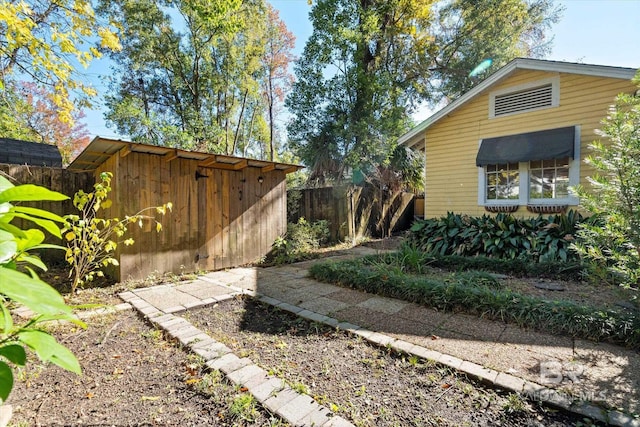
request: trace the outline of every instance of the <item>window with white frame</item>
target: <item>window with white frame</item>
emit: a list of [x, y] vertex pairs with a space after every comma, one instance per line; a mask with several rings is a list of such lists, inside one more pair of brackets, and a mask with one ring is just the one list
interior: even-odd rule
[[565, 157], [560, 159], [554, 159], [530, 161], [528, 166], [529, 178], [529, 199], [561, 199], [569, 197], [569, 175], [570, 157]]
[[519, 200], [519, 190], [520, 186], [519, 179], [519, 163], [508, 163], [506, 164], [487, 165], [485, 169], [486, 177], [486, 184], [487, 188], [486, 195], [487, 200]]
[[478, 203], [485, 206], [498, 205], [528, 205], [577, 204], [578, 200], [570, 191], [570, 187], [579, 184], [579, 157], [580, 143], [579, 126], [567, 127], [485, 139], [481, 140], [476, 162], [479, 169]]

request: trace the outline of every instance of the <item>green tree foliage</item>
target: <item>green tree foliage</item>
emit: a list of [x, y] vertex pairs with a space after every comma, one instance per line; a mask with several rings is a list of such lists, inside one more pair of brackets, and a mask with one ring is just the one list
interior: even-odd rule
[[479, 77], [470, 77], [471, 70], [486, 58], [491, 58], [495, 69], [517, 56], [540, 56], [545, 53], [544, 30], [559, 17], [550, 0], [452, 0], [444, 2], [419, 0], [321, 0], [314, 2], [310, 17], [314, 30], [295, 69], [296, 81], [286, 103], [294, 116], [288, 128], [291, 145], [312, 171], [312, 179], [341, 178], [347, 168], [357, 168], [364, 164], [383, 164], [389, 160], [395, 140], [412, 125], [410, 115], [421, 102], [435, 104], [445, 97], [453, 98], [472, 87]]
[[26, 119], [33, 113], [33, 108], [12, 84], [7, 86], [1, 91], [0, 102], [0, 133], [3, 137], [31, 141], [36, 141], [37, 135], [33, 129], [26, 125]]
[[[120, 27], [123, 51], [112, 55], [116, 64], [115, 75], [107, 101], [107, 119], [122, 134], [126, 134], [136, 141], [218, 153], [266, 156], [269, 137], [264, 90], [267, 27], [277, 27], [278, 21], [268, 21], [267, 8], [263, 0], [240, 1], [236, 0], [195, 1], [103, 0], [99, 9], [106, 16], [114, 17]], [[281, 65], [275, 64], [274, 73], [280, 70]]]
[[[224, 49], [226, 39], [230, 38], [241, 23], [238, 15], [240, 1], [214, 1], [209, 4], [203, 1], [179, 1], [175, 2], [143, 0], [128, 1], [120, 0], [103, 0], [98, 8], [100, 13], [117, 21], [123, 45], [122, 51], [111, 55], [115, 63], [111, 93], [105, 101], [109, 110], [106, 116], [107, 120], [115, 125], [119, 133], [130, 135], [133, 140], [155, 144], [191, 148], [208, 148], [216, 153], [220, 151], [216, 143], [222, 132], [224, 118], [216, 116], [217, 107], [226, 101], [223, 96], [209, 98], [209, 91], [221, 93], [225, 83], [217, 72], [228, 66], [213, 59], [217, 49]], [[206, 147], [212, 141], [216, 142], [210, 147]]]
[[66, 260], [71, 266], [70, 275], [73, 279], [71, 289], [72, 293], [89, 282], [93, 281], [96, 276], [101, 277], [105, 274], [101, 271], [110, 265], [118, 266], [118, 261], [113, 257], [119, 243], [130, 246], [134, 244], [134, 239], [128, 238], [119, 242], [118, 239], [123, 238], [127, 232], [129, 224], [137, 224], [142, 228], [145, 220], [154, 222], [157, 233], [162, 230], [162, 224], [152, 216], [148, 216], [148, 212], [155, 212], [163, 215], [172, 209], [172, 203], [168, 202], [161, 206], [144, 208], [135, 214], [122, 219], [116, 218], [99, 218], [98, 214], [100, 210], [108, 208], [111, 204], [107, 194], [111, 191], [111, 184], [112, 172], [103, 172], [100, 176], [102, 180], [94, 185], [94, 191], [89, 193], [79, 190], [74, 196], [73, 204], [79, 210], [79, 215], [72, 214], [64, 216], [64, 226], [61, 230], [67, 241]]
[[101, 50], [117, 50], [120, 46], [117, 38], [108, 25], [103, 25], [96, 19], [90, 0], [27, 1], [21, 0], [0, 1], [0, 96], [8, 85], [16, 80], [30, 81], [51, 92], [51, 101], [57, 108], [60, 120], [69, 123], [73, 122], [74, 103], [86, 104], [89, 98], [96, 95], [95, 89], [83, 83], [76, 68], [75, 62], [87, 67], [92, 60], [101, 56]]
[[276, 121], [278, 114], [278, 108], [283, 102], [286, 94], [293, 82], [293, 78], [288, 70], [289, 65], [293, 60], [292, 52], [295, 42], [295, 37], [286, 27], [284, 22], [280, 20], [278, 12], [272, 6], [268, 6], [267, 22], [265, 38], [264, 76], [262, 80], [263, 92], [266, 104], [266, 116], [269, 128], [269, 160], [274, 161], [276, 152]]
[[[623, 93], [617, 96], [615, 104], [610, 110], [608, 115], [602, 122], [602, 128], [598, 132], [603, 139], [593, 142], [590, 146], [592, 153], [584, 161], [595, 168], [596, 173], [588, 178], [589, 186], [576, 188], [582, 206], [595, 215], [595, 221], [583, 225], [579, 233], [580, 240], [574, 246], [584, 258], [591, 263], [593, 275], [601, 279], [612, 279], [627, 285], [639, 286], [640, 282], [640, 97]], [[640, 88], [640, 71], [633, 80]]]
[[[51, 245], [42, 244], [46, 235], [38, 228], [23, 230], [11, 224], [12, 219], [19, 218], [30, 221], [59, 238], [60, 230], [56, 224], [62, 222], [62, 218], [47, 211], [30, 207], [20, 206], [20, 202], [41, 201], [59, 201], [69, 198], [61, 194], [30, 184], [15, 186], [4, 177], [0, 175], [0, 405], [6, 400], [13, 387], [13, 374], [11, 366], [23, 366], [26, 362], [26, 348], [33, 350], [41, 360], [53, 363], [63, 368], [79, 374], [80, 368], [78, 361], [68, 349], [60, 344], [48, 333], [42, 329], [43, 323], [56, 320], [68, 320], [84, 326], [83, 322], [79, 322], [58, 292], [39, 278], [31, 266], [46, 270], [45, 264], [36, 256], [29, 252], [47, 248], [62, 248]], [[10, 309], [19, 303], [34, 312], [34, 316], [24, 324], [15, 324]]]

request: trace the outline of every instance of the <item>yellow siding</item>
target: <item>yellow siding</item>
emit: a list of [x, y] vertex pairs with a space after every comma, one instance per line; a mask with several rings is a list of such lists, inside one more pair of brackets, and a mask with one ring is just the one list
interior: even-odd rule
[[[588, 154], [588, 145], [597, 138], [594, 130], [599, 128], [601, 120], [605, 117], [617, 94], [621, 92], [632, 92], [635, 88], [628, 80], [549, 72], [518, 70], [509, 77], [480, 94], [428, 128], [426, 132], [426, 217], [438, 217], [450, 212], [480, 215], [486, 213], [483, 206], [478, 206], [478, 172], [475, 161], [480, 139], [576, 125], [581, 126], [581, 158]], [[559, 75], [560, 83], [560, 102], [558, 107], [489, 119], [490, 92]], [[584, 162], [580, 164], [581, 183], [585, 183], [585, 178], [593, 172]], [[522, 205], [517, 212], [518, 215], [530, 215]]]

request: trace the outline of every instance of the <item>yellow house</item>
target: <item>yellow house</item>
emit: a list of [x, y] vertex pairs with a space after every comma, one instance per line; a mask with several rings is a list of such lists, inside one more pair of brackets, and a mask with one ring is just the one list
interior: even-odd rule
[[633, 93], [637, 89], [631, 82], [636, 69], [519, 58], [504, 66], [468, 92], [431, 116], [399, 139], [401, 144], [424, 151], [426, 160], [425, 175], [425, 217], [439, 217], [449, 212], [479, 215], [489, 212], [515, 212], [522, 216], [543, 213], [558, 213], [578, 206], [579, 201], [568, 188], [582, 182], [594, 171], [583, 161], [589, 150], [588, 145], [599, 137], [596, 132], [618, 93]]

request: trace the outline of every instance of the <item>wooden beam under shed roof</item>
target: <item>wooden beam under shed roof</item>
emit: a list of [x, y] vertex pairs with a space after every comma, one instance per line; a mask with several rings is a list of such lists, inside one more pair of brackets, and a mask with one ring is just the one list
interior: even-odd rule
[[272, 171], [276, 169], [276, 164], [274, 163], [272, 163], [268, 165], [261, 168], [261, 172], [265, 173], [268, 172]]
[[212, 163], [205, 165], [199, 165], [202, 167], [217, 169], [230, 170], [236, 170], [235, 165], [227, 163], [215, 162], [216, 163]]
[[213, 164], [217, 163], [217, 156], [213, 155], [198, 164], [199, 167], [209, 167]]
[[127, 144], [123, 148], [119, 150], [120, 156], [124, 158], [125, 157], [132, 152], [131, 146]]
[[216, 162], [212, 162], [208, 160], [199, 164], [200, 167], [204, 167], [218, 169], [237, 171], [246, 168], [248, 165], [248, 160], [244, 159], [236, 163]]
[[243, 160], [233, 165], [234, 166], [234, 170], [238, 170], [246, 168], [248, 165], [248, 160], [246, 159]]
[[284, 170], [284, 173], [287, 174], [295, 172], [301, 168], [298, 166], [292, 166]]
[[169, 162], [177, 158], [178, 158], [178, 151], [177, 149], [173, 149], [175, 150], [170, 151], [163, 156], [165, 162]]

